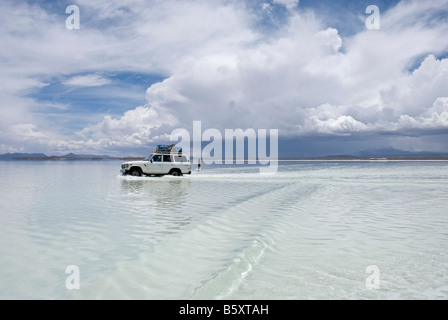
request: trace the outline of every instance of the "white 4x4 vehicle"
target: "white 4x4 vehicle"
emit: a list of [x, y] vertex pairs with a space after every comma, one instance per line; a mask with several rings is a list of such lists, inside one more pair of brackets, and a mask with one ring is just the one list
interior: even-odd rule
[[158, 176], [167, 175], [180, 176], [184, 174], [191, 174], [191, 164], [187, 156], [181, 154], [181, 149], [174, 148], [174, 145], [166, 146], [159, 145], [154, 153], [142, 161], [136, 161], [126, 162], [121, 165], [121, 174], [124, 175], [141, 176], [146, 175], [150, 176], [151, 175]]

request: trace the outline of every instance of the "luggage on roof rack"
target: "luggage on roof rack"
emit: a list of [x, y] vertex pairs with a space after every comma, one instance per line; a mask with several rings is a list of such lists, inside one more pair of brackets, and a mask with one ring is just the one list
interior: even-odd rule
[[182, 148], [176, 147], [175, 148], [175, 144], [171, 144], [173, 145], [157, 145], [156, 150], [156, 152], [167, 153], [182, 153]]

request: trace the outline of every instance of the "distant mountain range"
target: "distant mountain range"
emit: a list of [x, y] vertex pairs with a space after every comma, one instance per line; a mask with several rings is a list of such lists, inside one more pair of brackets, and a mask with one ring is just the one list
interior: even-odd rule
[[[380, 158], [395, 159], [439, 159], [448, 160], [448, 153], [426, 152], [415, 152], [407, 151], [391, 148], [384, 148], [386, 149], [365, 150], [349, 155], [333, 155], [326, 157], [308, 157], [304, 159], [364, 159]], [[7, 153], [5, 154], [0, 154], [0, 161], [3, 160], [111, 160], [115, 159], [126, 160], [139, 160], [145, 157], [113, 157], [105, 155], [78, 154], [70, 153], [60, 156], [48, 156], [42, 153]]]
[[[324, 160], [354, 160], [358, 159], [362, 160], [365, 159], [369, 160], [373, 159], [404, 160], [448, 160], [448, 152], [444, 153], [440, 152], [418, 151], [420, 152], [407, 151], [391, 148], [382, 148], [384, 149], [362, 150], [364, 151], [355, 152], [352, 154], [339, 154], [326, 156], [308, 157], [301, 157], [298, 159], [304, 159], [311, 160], [309, 159]], [[295, 159], [293, 158], [285, 158], [288, 159]]]
[[407, 156], [416, 157], [421, 156], [425, 157], [430, 156], [443, 156], [441, 155], [447, 156], [448, 152], [443, 154], [444, 153], [432, 152], [423, 151], [419, 152], [407, 151], [391, 148], [385, 148], [383, 149], [367, 150], [361, 151], [355, 154], [356, 156], [365, 157], [400, 157]]
[[47, 157], [45, 154], [41, 153], [31, 153], [33, 154], [27, 153], [8, 153], [4, 154], [0, 154], [0, 160], [13, 160], [17, 158], [23, 158], [32, 157], [34, 158]]
[[0, 160], [96, 160], [129, 159], [140, 158], [138, 157], [113, 157], [105, 155], [93, 155], [83, 154], [77, 155], [79, 154], [70, 153], [65, 155], [59, 156], [51, 155], [53, 156], [48, 156], [42, 153], [8, 153], [4, 154], [0, 154]]

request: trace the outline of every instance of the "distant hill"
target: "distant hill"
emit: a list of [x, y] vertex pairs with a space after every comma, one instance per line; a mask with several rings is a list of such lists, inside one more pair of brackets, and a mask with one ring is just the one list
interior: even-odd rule
[[[415, 152], [407, 151], [391, 148], [387, 148], [383, 149], [365, 150], [356, 153], [344, 155], [332, 155], [324, 157], [285, 158], [280, 159], [318, 159], [341, 160], [369, 159], [372, 158], [403, 159], [417, 159], [415, 160], [424, 159], [441, 159], [448, 160], [448, 153], [424, 152]], [[0, 161], [25, 160], [142, 160], [144, 157], [129, 156], [115, 157], [104, 155], [77, 154], [71, 153], [59, 156], [54, 155], [48, 156], [42, 153], [7, 153], [5, 154], [0, 154]]]
[[56, 155], [48, 156], [42, 153], [8, 153], [6, 154], [0, 154], [0, 160], [73, 160], [104, 159], [118, 159], [116, 158], [105, 155], [87, 155], [83, 154], [79, 155], [72, 153], [60, 156], [54, 156]]
[[39, 158], [46, 157], [48, 156], [42, 153], [7, 153], [5, 154], [0, 154], [0, 160], [13, 160], [19, 158], [30, 158], [28, 157], [35, 158]]
[[114, 158], [106, 155], [88, 155], [82, 154], [80, 155], [72, 153], [68, 153], [70, 154], [67, 154], [59, 157], [63, 158], [78, 159], [90, 159], [94, 158], [103, 159], [112, 159]]
[[356, 153], [355, 156], [362, 157], [413, 157], [436, 156], [446, 156], [447, 154], [440, 153], [434, 152], [423, 151], [419, 152], [407, 151], [391, 148], [384, 148], [382, 149], [366, 150]]

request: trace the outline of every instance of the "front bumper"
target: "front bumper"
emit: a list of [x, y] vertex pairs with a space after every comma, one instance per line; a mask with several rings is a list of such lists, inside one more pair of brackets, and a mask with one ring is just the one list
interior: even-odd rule
[[121, 169], [120, 172], [121, 175], [127, 175], [128, 174], [128, 170], [126, 169]]

